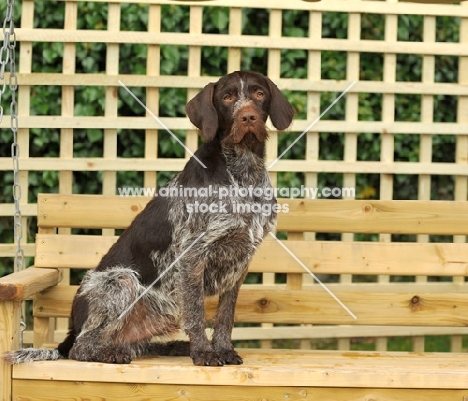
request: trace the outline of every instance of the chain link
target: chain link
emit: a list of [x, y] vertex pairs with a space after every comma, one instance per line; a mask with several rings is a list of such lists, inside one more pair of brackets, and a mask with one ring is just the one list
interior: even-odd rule
[[[17, 246], [15, 253], [15, 271], [19, 271], [23, 269], [25, 260], [21, 242], [23, 235], [22, 216], [20, 208], [21, 190], [21, 186], [19, 182], [19, 163], [20, 149], [17, 138], [18, 126], [18, 110], [17, 97], [18, 81], [16, 73], [15, 51], [16, 47], [16, 34], [14, 28], [14, 0], [7, 0], [7, 5], [6, 16], [3, 23], [3, 34], [4, 38], [2, 47], [0, 49], [0, 123], [3, 119], [4, 110], [2, 104], [2, 99], [7, 87], [7, 83], [5, 77], [6, 66], [9, 64], [10, 75], [8, 85], [11, 93], [10, 112], [10, 125], [13, 136], [11, 148], [11, 154], [13, 165], [13, 188], [12, 188], [14, 203], [14, 239]], [[21, 310], [20, 335], [20, 347], [23, 348], [23, 332], [26, 327], [23, 315]]]
[[[16, 42], [16, 34], [14, 28], [14, 0], [7, 0], [7, 7], [6, 16], [3, 23], [3, 31], [4, 39], [3, 44], [0, 50], [0, 87], [2, 88], [0, 92], [0, 104], [6, 88], [5, 70], [8, 63], [9, 65], [10, 75], [8, 85], [11, 93], [10, 114], [10, 124], [13, 135], [13, 139], [11, 149], [11, 154], [13, 165], [13, 182], [14, 216], [14, 236], [17, 247], [15, 254], [15, 267], [17, 271], [24, 269], [24, 253], [21, 244], [23, 234], [22, 223], [22, 217], [20, 209], [21, 189], [19, 182], [19, 163], [20, 149], [17, 141], [18, 123], [18, 111], [17, 96], [18, 82], [16, 72], [15, 54]], [[0, 123], [3, 117], [3, 108], [0, 109]]]

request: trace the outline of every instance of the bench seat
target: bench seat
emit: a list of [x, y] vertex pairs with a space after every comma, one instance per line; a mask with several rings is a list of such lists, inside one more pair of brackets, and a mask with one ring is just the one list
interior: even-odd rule
[[[368, 398], [358, 398], [370, 401], [369, 394], [385, 394], [391, 388], [396, 401], [398, 392], [407, 396], [413, 394], [417, 400], [431, 400], [468, 399], [468, 356], [463, 353], [365, 352], [357, 351], [321, 351], [237, 349], [244, 358], [244, 365], [217, 367], [196, 367], [188, 357], [160, 357], [139, 359], [128, 365], [115, 365], [99, 363], [86, 363], [66, 360], [39, 362], [15, 366], [13, 370], [13, 396], [18, 392], [23, 397], [35, 397], [45, 400], [59, 399], [55, 394], [55, 390], [70, 387], [67, 391], [77, 397], [88, 399], [97, 389], [104, 394], [115, 394], [139, 396], [160, 393], [168, 394], [178, 392], [181, 398], [184, 393], [191, 394], [202, 387], [217, 386], [209, 390], [220, 398], [202, 398], [221, 400], [220, 394], [228, 388], [232, 398], [234, 392], [243, 395], [242, 399], [256, 399], [253, 395], [262, 395], [263, 399], [319, 400], [318, 394], [340, 395], [340, 400], [350, 400], [358, 394], [367, 394]], [[250, 393], [253, 398], [245, 398]], [[346, 393], [349, 398], [343, 398]]]

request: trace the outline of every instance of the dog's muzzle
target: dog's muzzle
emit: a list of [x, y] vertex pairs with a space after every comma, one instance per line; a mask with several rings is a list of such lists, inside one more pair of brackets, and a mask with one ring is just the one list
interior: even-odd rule
[[[259, 143], [264, 142], [267, 138], [267, 134], [264, 120], [259, 112], [253, 106], [247, 106], [239, 110], [238, 110], [234, 117], [234, 123], [230, 135], [226, 139], [235, 144], [241, 143], [246, 136], [251, 140], [255, 138]], [[248, 134], [252, 134], [254, 135], [246, 135]]]

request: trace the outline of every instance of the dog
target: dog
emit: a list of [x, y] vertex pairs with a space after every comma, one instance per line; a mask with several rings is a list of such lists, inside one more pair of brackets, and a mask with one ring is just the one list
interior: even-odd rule
[[[77, 360], [110, 363], [130, 363], [132, 359], [144, 355], [185, 355], [191, 357], [195, 365], [212, 366], [244, 363], [233, 347], [231, 339], [236, 301], [253, 255], [265, 236], [275, 228], [277, 211], [269, 177], [265, 167], [265, 142], [269, 135], [265, 124], [269, 115], [272, 123], [279, 130], [285, 130], [292, 122], [294, 109], [271, 80], [260, 73], [236, 71], [203, 88], [186, 106], [186, 113], [191, 122], [199, 129], [203, 142], [184, 168], [163, 189], [174, 196], [156, 196], [134, 220], [95, 268], [85, 274], [72, 305], [71, 328], [65, 340], [55, 349], [24, 349], [6, 354], [5, 359], [12, 363], [68, 358]], [[211, 341], [206, 336], [204, 297], [219, 294], [218, 308], [212, 323], [213, 333]], [[188, 335], [190, 342], [151, 343], [153, 336], [171, 337], [182, 328]]]

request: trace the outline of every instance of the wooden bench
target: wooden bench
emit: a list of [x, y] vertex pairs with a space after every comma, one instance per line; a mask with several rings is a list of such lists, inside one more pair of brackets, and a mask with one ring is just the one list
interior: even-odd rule
[[[235, 327], [234, 338], [243, 339], [307, 338], [312, 330], [343, 332], [343, 336], [366, 332], [373, 336], [380, 334], [464, 334], [468, 323], [468, 293], [464, 278], [468, 271], [468, 244], [464, 242], [468, 233], [468, 202], [418, 201], [280, 200], [289, 205], [289, 213], [279, 215], [278, 232], [286, 232], [288, 239], [282, 241], [291, 254], [272, 238], [264, 241], [251, 266], [251, 273], [287, 273], [284, 284], [244, 284], [236, 310], [236, 322], [263, 324], [256, 327]], [[41, 400], [83, 399], [182, 400], [369, 400], [468, 400], [468, 355], [461, 353], [354, 351], [331, 351], [240, 348], [245, 363], [241, 366], [195, 367], [189, 358], [175, 357], [142, 358], [127, 365], [113, 365], [62, 360], [11, 366], [1, 362], [2, 399]], [[32, 298], [34, 319], [33, 342], [35, 347], [59, 342], [66, 333], [62, 318], [69, 317], [72, 298], [78, 286], [68, 285], [70, 269], [92, 269], [117, 237], [104, 235], [61, 234], [64, 228], [77, 228], [112, 229], [123, 229], [144, 207], [148, 198], [80, 195], [40, 195], [38, 201], [38, 229], [34, 267], [0, 279], [0, 352], [17, 348], [21, 300]], [[315, 274], [326, 275], [332, 274], [455, 277], [452, 281], [389, 283], [364, 282], [330, 283], [326, 286], [357, 316], [355, 320], [320, 286], [305, 278], [309, 276], [291, 253]], [[382, 242], [352, 242], [308, 240], [312, 233], [376, 233], [457, 235], [452, 243]], [[207, 300], [208, 316], [213, 314], [214, 300]]]

